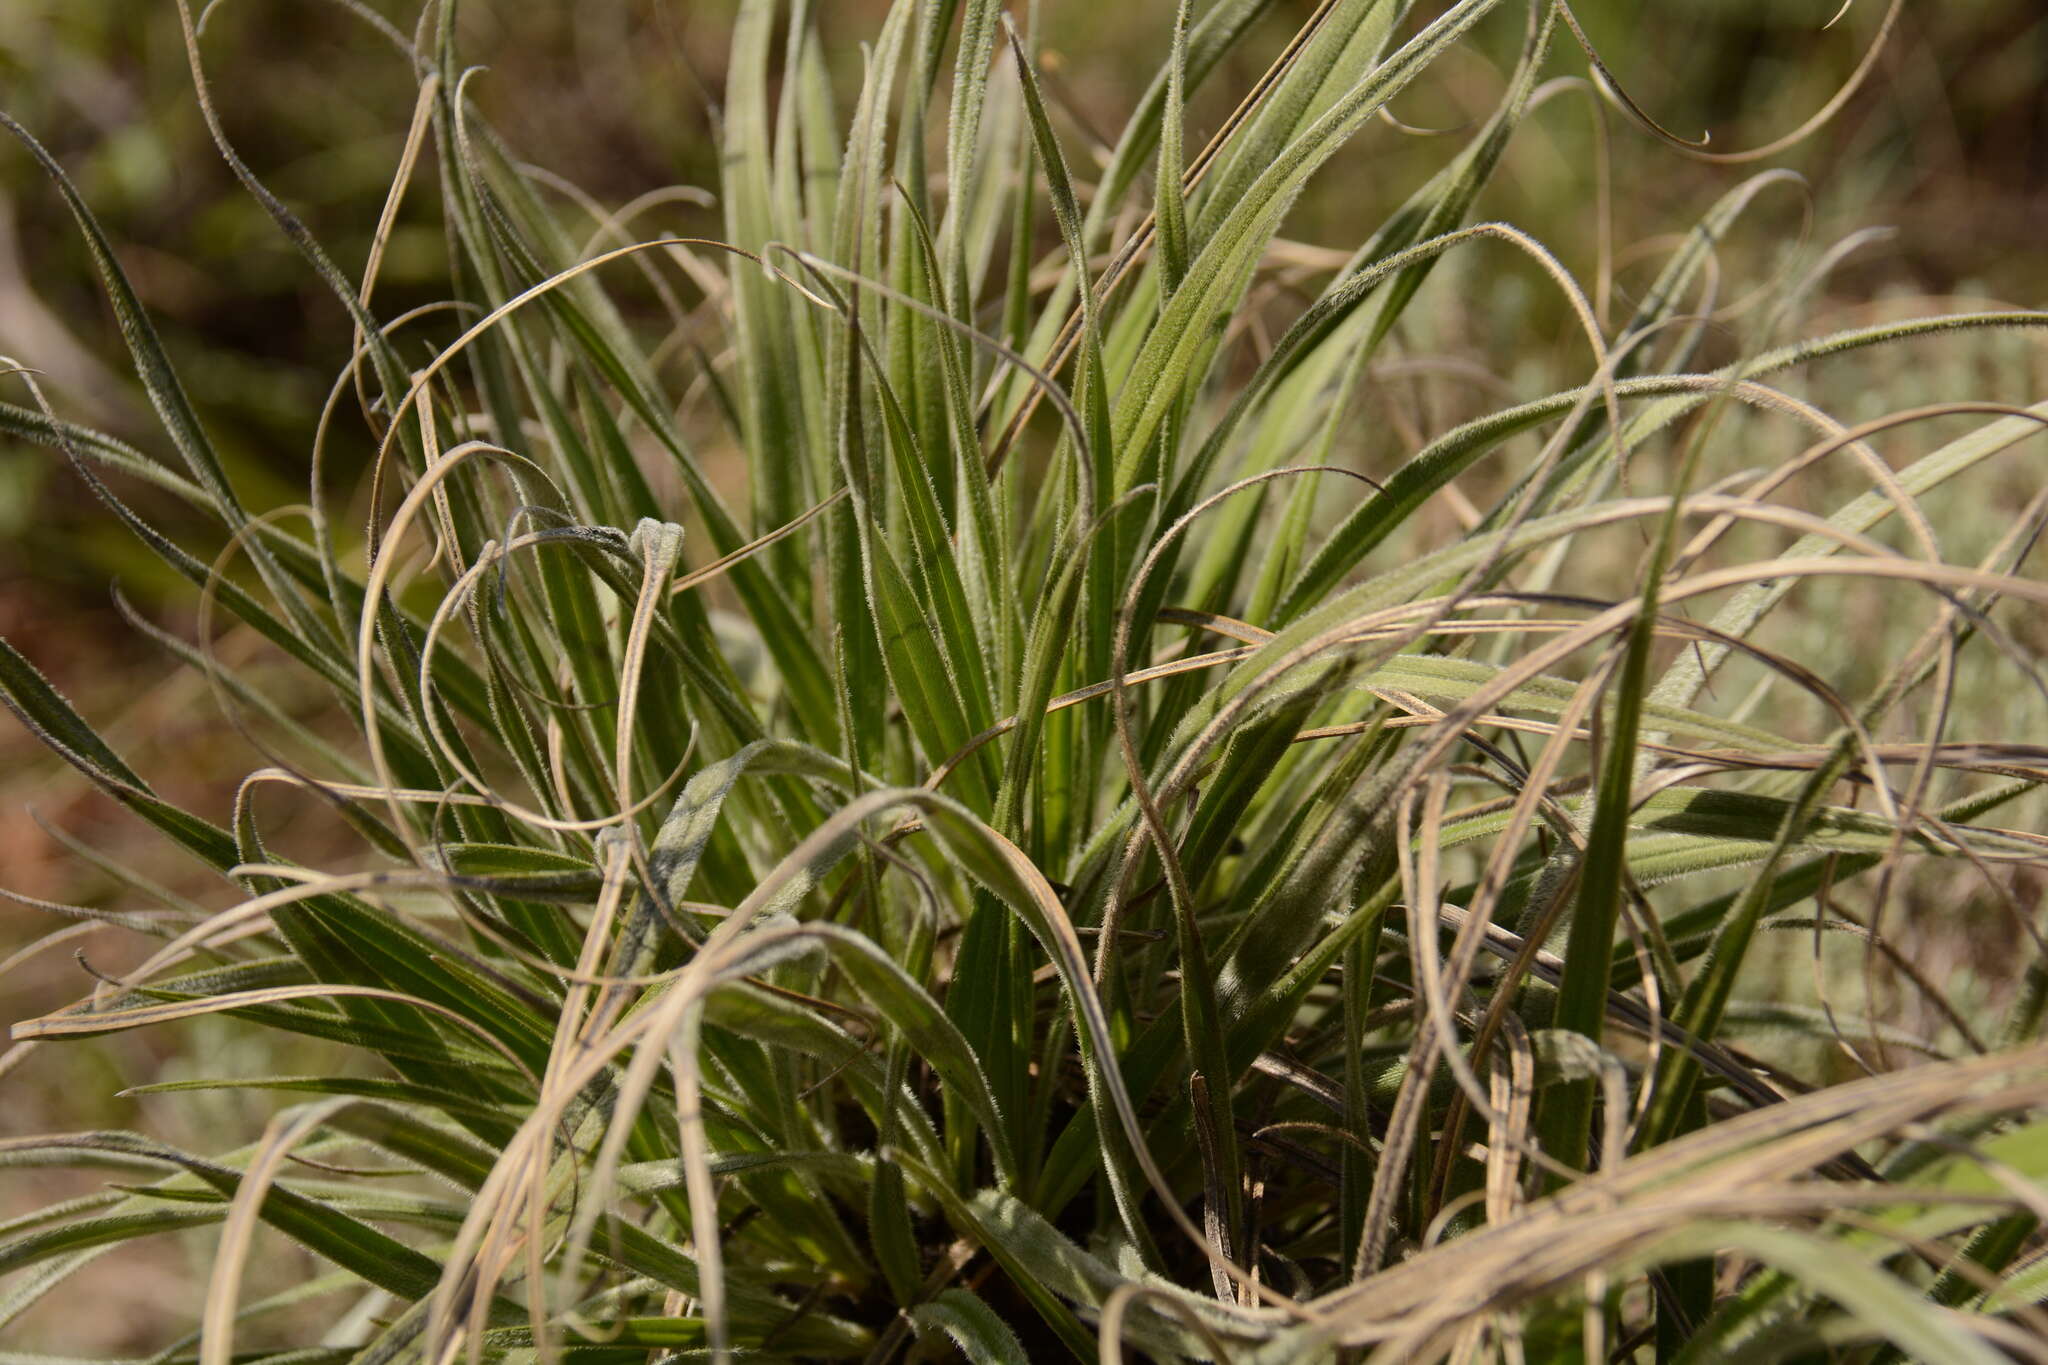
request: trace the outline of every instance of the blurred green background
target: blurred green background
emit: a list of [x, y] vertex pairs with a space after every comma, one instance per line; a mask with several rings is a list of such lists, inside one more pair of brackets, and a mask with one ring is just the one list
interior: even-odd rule
[[[0, 102], [56, 154], [101, 218], [251, 507], [299, 500], [314, 416], [350, 351], [349, 322], [215, 152], [198, 111], [177, 7], [167, 0], [0, 0]], [[1765, 163], [1805, 174], [1811, 198], [1777, 194], [1726, 257], [1731, 280], [1765, 279], [1788, 235], [1824, 244], [1873, 223], [1898, 229], [1834, 272], [1801, 329], [1903, 296], [2048, 303], [2048, 8], [2039, 0], [1910, 2], [1870, 81], [1817, 137]], [[477, 101], [518, 154], [614, 207], [661, 185], [716, 183], [715, 106], [734, 0], [465, 0], [459, 22]], [[111, 582], [167, 628], [191, 634], [192, 596], [105, 516], [53, 452], [0, 440], [0, 631], [37, 661], [167, 794], [223, 815], [236, 778], [258, 760], [218, 719], [204, 684], [125, 628], [111, 605]], [[417, 87], [397, 44], [420, 18], [416, 0], [367, 0], [389, 32], [326, 0], [225, 0], [210, 10], [200, 48], [227, 133], [258, 175], [300, 215], [345, 271], [360, 271], [403, 142]], [[1829, 29], [1838, 0], [1579, 0], [1587, 30], [1629, 90], [1667, 127], [1732, 151], [1770, 141], [1826, 103], [1862, 59], [1885, 5], [1862, 0]], [[0, 147], [0, 352], [37, 368], [58, 411], [154, 450], [163, 446], [66, 210], [43, 175], [12, 142]], [[0, 1133], [74, 1126], [146, 1126], [175, 1142], [198, 1128], [258, 1130], [265, 1108], [232, 1095], [176, 1104], [118, 1098], [118, 1087], [166, 1074], [291, 1070], [294, 1058], [236, 1056], [232, 1027], [198, 1024], [25, 1058], [8, 1079]], [[1047, 81], [1082, 178], [1164, 58], [1172, 0], [1038, 0]], [[119, 848], [144, 838], [11, 725], [0, 722], [0, 885], [33, 895], [109, 904], [129, 895], [51, 831]], [[1597, 273], [1596, 124], [1587, 100], [1565, 95], [1530, 120], [1479, 212], [1528, 228], [1584, 280]], [[1549, 296], [1502, 254], [1477, 254], [1439, 271], [1420, 349], [1460, 356], [1507, 381], [1557, 364], [1562, 334]], [[66, 1290], [70, 1305], [116, 1294], [122, 1311], [78, 1314], [53, 1300], [24, 1320], [24, 1345], [99, 1358], [141, 1349], [187, 1318], [206, 1243], [167, 1239], [144, 1259], [124, 1252]], [[1757, 167], [1689, 162], [1608, 113], [1616, 310], [1655, 267], [1654, 248]], [[1946, 395], [2038, 400], [2044, 371], [2035, 345], [1986, 340], [1929, 359], [1922, 350], [1813, 376], [1836, 415], [1849, 419]], [[1299, 206], [1288, 237], [1344, 250], [1440, 161], [1442, 149], [1386, 125], [1365, 133]], [[1394, 111], [1412, 127], [1457, 129], [1492, 102], [1525, 12], [1508, 4]], [[380, 276], [376, 308], [384, 317], [445, 295], [445, 253], [430, 167], [407, 200]], [[0, 981], [7, 1020], [62, 1006], [90, 984], [72, 952], [117, 972], [130, 945], [91, 933], [10, 965]], [[1189, 147], [1199, 146], [1314, 4], [1278, 0], [1255, 41], [1214, 75], [1190, 106]], [[835, 60], [851, 79], [884, 0], [819, 3]], [[717, 232], [717, 211], [677, 203], [649, 214], [636, 229]], [[0, 960], [48, 930], [48, 917], [0, 904]], [[13, 1180], [0, 1187], [0, 1219], [73, 1190]], [[342, 434], [332, 454], [343, 486], [364, 452]], [[168, 893], [212, 894], [164, 861]], [[306, 1269], [283, 1254], [264, 1269], [278, 1287]], [[1584, 74], [1585, 61], [1562, 45], [1556, 74]]]

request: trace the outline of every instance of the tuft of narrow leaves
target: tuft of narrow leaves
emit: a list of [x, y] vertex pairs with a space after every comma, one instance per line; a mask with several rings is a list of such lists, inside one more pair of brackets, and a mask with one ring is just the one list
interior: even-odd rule
[[[2042, 328], [2039, 312], [1946, 313], [1784, 341], [1828, 251], [1729, 312], [1719, 255], [1785, 173], [1742, 180], [1676, 238], [1619, 326], [1604, 253], [1592, 281], [1522, 228], [1479, 218], [1510, 145], [1573, 91], [1611, 98], [1669, 148], [1561, 0], [1167, 4], [1159, 74], [1101, 157], [1081, 146], [1041, 65], [1031, 15], [988, 0], [895, 0], [841, 89], [808, 0], [741, 0], [724, 80], [717, 207], [590, 226], [481, 117], [450, 4], [426, 10], [411, 131], [365, 276], [349, 278], [225, 142], [192, 16], [187, 41], [207, 126], [355, 330], [332, 414], [307, 414], [310, 509], [300, 517], [245, 508], [93, 212], [29, 131], [6, 119], [75, 214], [164, 436], [140, 448], [65, 421], [24, 370], [0, 430], [51, 449], [202, 603], [196, 642], [141, 623], [206, 676], [262, 758], [217, 817], [169, 802], [17, 648], [0, 641], [0, 700], [58, 756], [208, 869], [217, 894], [185, 920], [60, 907], [160, 936], [143, 965], [48, 1016], [12, 1021], [14, 1049], [207, 1017], [316, 1040], [331, 1072], [177, 1081], [275, 1095], [275, 1120], [205, 1153], [118, 1131], [6, 1139], [0, 1165], [105, 1168], [107, 1188], [0, 1228], [0, 1326], [123, 1242], [217, 1225], [216, 1266], [170, 1361], [1052, 1360], [1722, 1360], [1769, 1352], [1976, 1362], [2044, 1352], [2048, 959], [2025, 886], [2048, 859], [2048, 837], [2007, 819], [2048, 776], [2048, 746], [1972, 729], [1958, 677], [1995, 674], [2039, 720], [2048, 695], [2020, 625], [2048, 596], [2026, 569], [2048, 500], [2001, 513], [1989, 552], [1951, 563], [1936, 512], [2009, 450], [2037, 454], [2048, 411], [1957, 394], [1849, 426], [1790, 386], [1815, 364]], [[1569, 330], [1459, 421], [1388, 435], [1366, 408], [1442, 358], [1414, 341], [1475, 269], [1526, 276]], [[1369, 178], [1402, 96], [1472, 44], [1509, 52], [1497, 101], [1404, 197], [1345, 192], [1349, 238], [1334, 252], [1287, 239], [1291, 210], [1318, 181]], [[1915, 963], [1900, 888], [1939, 864], [2005, 913], [2011, 974], [1965, 1000]], [[374, 276], [399, 203], [435, 194], [451, 251], [444, 308], [381, 316]], [[242, 1273], [278, 1237], [331, 1263], [336, 1332], [282, 1342]], [[265, 835], [287, 793], [331, 819], [354, 854], [305, 866]], [[154, 528], [122, 491], [143, 482], [218, 523], [210, 561]], [[1875, 583], [1906, 633], [1829, 620], [1803, 597]], [[1771, 930], [1810, 939], [1817, 999], [1786, 1000]], [[324, 446], [353, 422], [376, 450], [359, 480], [334, 475]], [[215, 646], [261, 640], [289, 666], [245, 676]], [[1888, 1018], [1901, 991], [1939, 1012], [1932, 1036]], [[1264, 35], [1278, 56], [1244, 89], [1233, 56]], [[1596, 80], [1543, 80], [1591, 54]]]

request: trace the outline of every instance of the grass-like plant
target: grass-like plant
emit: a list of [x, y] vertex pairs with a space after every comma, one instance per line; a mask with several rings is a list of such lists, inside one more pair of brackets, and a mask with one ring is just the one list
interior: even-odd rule
[[[198, 1329], [159, 1361], [1118, 1360], [2044, 1359], [2048, 971], [2013, 869], [2041, 863], [2048, 840], [1995, 822], [2048, 775], [2047, 749], [1972, 732], [1957, 676], [1998, 676], [2038, 723], [2040, 677], [2011, 624], [2048, 597], [2021, 569], [2048, 502], [2003, 509], [1989, 556], [1950, 564], [1924, 500], [2034, 436], [2048, 413], [1956, 398], [1846, 427], [1785, 385], [1812, 361], [2048, 322], [2037, 312], [1953, 313], [1783, 341], [1830, 255], [1813, 253], [1750, 297], [1731, 359], [1719, 247], [1784, 174], [1745, 179], [1698, 222], [1623, 316], [1522, 230], [1471, 219], [1511, 137], [1548, 100], [1602, 92], [1673, 157], [1710, 154], [1656, 128], [1613, 73], [1544, 82], [1557, 58], [1592, 51], [1562, 0], [1323, 0], [1202, 147], [1185, 138], [1186, 104], [1276, 7], [1268, 0], [1179, 1], [1170, 51], [1113, 145], [1082, 159], [997, 0], [896, 0], [839, 100], [807, 1], [744, 0], [725, 73], [718, 225], [693, 236], [643, 236], [637, 215], [580, 204], [521, 165], [471, 105], [450, 2], [399, 45], [418, 72], [417, 114], [367, 268], [348, 278], [221, 135], [189, 11], [193, 77], [221, 151], [355, 321], [355, 360], [308, 423], [308, 502], [259, 514], [240, 500], [107, 240], [57, 164], [9, 120], [73, 208], [164, 434], [146, 451], [64, 420], [23, 370], [0, 426], [60, 451], [113, 515], [195, 588], [199, 640], [170, 637], [265, 756], [221, 823], [163, 800], [16, 649], [0, 646], [0, 694], [51, 749], [223, 879], [218, 911], [45, 907], [161, 937], [149, 959], [62, 1012], [14, 1023], [15, 1050], [208, 1015], [319, 1040], [328, 1071], [174, 1083], [276, 1091], [276, 1119], [203, 1153], [116, 1131], [6, 1140], [6, 1164], [105, 1166], [110, 1184], [0, 1231], [0, 1321], [12, 1321], [84, 1263], [138, 1236], [219, 1226]], [[1554, 389], [1451, 426], [1378, 471], [1357, 467], [1362, 406], [1439, 262], [1472, 254], [1549, 292], [1576, 350], [1529, 338]], [[1393, 100], [1492, 17], [1521, 47], [1490, 115], [1440, 138], [1441, 168], [1342, 257], [1280, 238], [1296, 198]], [[1959, 1003], [1897, 946], [1885, 910], [1918, 862], [1951, 859], [2011, 916], [2012, 974]], [[451, 248], [449, 300], [393, 318], [375, 306], [380, 247], [431, 165]], [[1791, 650], [1761, 632], [1827, 578], [1883, 584], [1885, 623], [1807, 618]], [[261, 1302], [240, 1294], [249, 1259], [278, 1236], [310, 1247], [334, 1273]], [[282, 802], [318, 809], [358, 852], [306, 866], [265, 839]], [[1782, 1000], [1764, 929], [1804, 928], [1830, 987], [1811, 1010]], [[219, 523], [213, 547], [188, 549], [123, 501], [134, 485], [168, 491]], [[221, 629], [267, 640], [303, 681], [259, 684], [214, 657]], [[1882, 1017], [1890, 986], [1939, 1003], [1945, 1031], [1923, 1039]], [[284, 1340], [273, 1323], [315, 1294], [339, 1295], [334, 1335]], [[1870, 443], [1940, 417], [1954, 437], [1893, 467]], [[1786, 492], [1802, 471], [1840, 469], [1817, 487], [1868, 489], [1812, 513]], [[337, 472], [326, 446], [357, 421], [376, 444], [368, 470]]]

